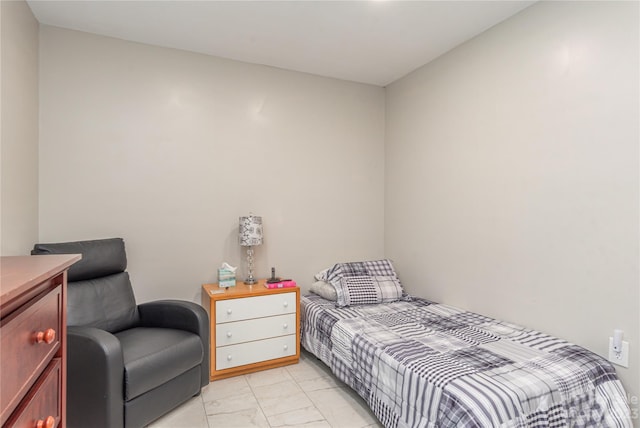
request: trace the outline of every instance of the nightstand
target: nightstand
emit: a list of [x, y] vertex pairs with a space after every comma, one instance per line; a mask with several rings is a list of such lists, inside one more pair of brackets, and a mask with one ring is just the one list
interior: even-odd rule
[[216, 284], [203, 284], [202, 289], [202, 304], [208, 312], [210, 320], [210, 380], [214, 380], [297, 363], [300, 355], [300, 312], [299, 308], [300, 294], [300, 287], [268, 289], [264, 286], [264, 279], [250, 286], [238, 280], [235, 287], [221, 288]]

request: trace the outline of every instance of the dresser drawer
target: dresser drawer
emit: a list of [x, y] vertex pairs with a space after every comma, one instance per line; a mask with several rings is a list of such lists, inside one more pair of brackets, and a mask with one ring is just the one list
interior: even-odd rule
[[255, 341], [221, 347], [216, 348], [216, 370], [221, 370], [238, 366], [279, 358], [296, 355], [296, 334], [257, 341]]
[[14, 369], [2, 371], [2, 392], [0, 399], [2, 414], [5, 415], [19, 403], [55, 354], [60, 345], [60, 340], [62, 312], [61, 287], [58, 286], [14, 317], [10, 315], [9, 320], [4, 320], [0, 330], [0, 347], [2, 351], [3, 367], [10, 366]]
[[216, 302], [216, 323], [222, 323], [286, 314], [296, 312], [296, 292], [259, 296], [243, 298], [220, 300]]
[[292, 334], [296, 334], [296, 313], [291, 314], [233, 322], [220, 324], [216, 325], [216, 346], [222, 346], [251, 341]]
[[12, 417], [8, 422], [7, 426], [14, 428], [31, 428], [36, 427], [38, 422], [42, 421], [42, 426], [46, 426], [47, 419], [54, 421], [53, 427], [57, 427], [61, 416], [61, 404], [59, 395], [59, 391], [61, 383], [61, 360], [58, 358], [54, 358], [34, 387], [27, 396], [20, 408]]

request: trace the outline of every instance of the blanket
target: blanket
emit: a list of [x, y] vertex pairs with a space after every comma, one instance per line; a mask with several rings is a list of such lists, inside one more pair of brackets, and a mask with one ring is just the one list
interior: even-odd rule
[[632, 427], [630, 411], [623, 388], [612, 365], [601, 357], [583, 348], [556, 337], [453, 307], [417, 298], [410, 301], [336, 308], [335, 303], [310, 294], [301, 298], [302, 319], [301, 338], [303, 347], [326, 363], [338, 378], [356, 391], [366, 401], [383, 425], [388, 428], [426, 427], [431, 428], [460, 427]]

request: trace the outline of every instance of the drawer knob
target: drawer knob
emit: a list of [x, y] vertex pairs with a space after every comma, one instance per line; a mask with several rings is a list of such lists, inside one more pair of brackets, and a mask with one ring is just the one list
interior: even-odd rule
[[287, 346], [285, 343], [284, 348], [285, 351], [288, 350], [288, 344]]
[[284, 307], [288, 307], [288, 302], [285, 301], [283, 304]]
[[233, 337], [232, 336], [232, 333], [231, 332], [227, 332], [226, 336], [229, 338]]
[[288, 328], [288, 324], [286, 323], [283, 324], [283, 329], [287, 329]]
[[56, 333], [54, 329], [50, 328], [43, 331], [45, 332], [39, 331], [36, 334], [36, 343], [40, 343], [45, 342], [46, 344], [50, 344], [53, 343], [56, 337]]
[[227, 309], [227, 314], [231, 315], [232, 313], [232, 309]]
[[53, 416], [49, 416], [44, 420], [38, 420], [36, 423], [36, 428], [54, 428], [56, 420]]
[[227, 358], [228, 361], [231, 361], [232, 360], [232, 356], [230, 355], [228, 355]]

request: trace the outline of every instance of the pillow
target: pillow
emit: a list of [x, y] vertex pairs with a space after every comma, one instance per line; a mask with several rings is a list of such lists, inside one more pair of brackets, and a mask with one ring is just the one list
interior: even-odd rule
[[394, 302], [400, 300], [403, 296], [403, 289], [397, 277], [385, 276], [374, 276], [362, 275], [360, 276], [351, 276], [343, 277], [336, 281], [335, 290], [337, 295], [336, 306], [341, 307], [356, 305], [374, 304]]
[[317, 273], [314, 277], [317, 280], [315, 281], [320, 281], [327, 282], [327, 272], [332, 268], [327, 268]]
[[401, 300], [411, 300], [410, 296], [405, 293], [390, 260], [385, 259], [371, 261], [339, 263], [318, 273], [316, 279], [328, 282], [335, 288], [337, 298], [336, 306], [341, 307], [353, 305], [385, 303]]
[[318, 281], [312, 284], [309, 291], [320, 296], [327, 300], [335, 302], [337, 300], [337, 296], [336, 289], [330, 284], [324, 281]]

